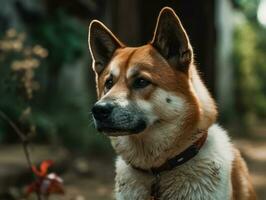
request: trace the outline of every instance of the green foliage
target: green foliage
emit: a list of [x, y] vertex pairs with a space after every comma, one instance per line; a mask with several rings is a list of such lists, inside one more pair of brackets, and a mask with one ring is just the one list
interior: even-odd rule
[[[33, 26], [30, 24], [25, 24], [26, 29], [24, 35], [28, 37], [21, 42], [21, 47], [20, 51], [13, 50], [4, 52], [0, 57], [0, 72], [1, 76], [0, 83], [0, 109], [4, 111], [23, 131], [28, 132], [35, 136], [35, 142], [47, 143], [48, 142], [56, 145], [61, 144], [75, 151], [105, 151], [110, 149], [107, 139], [97, 134], [93, 126], [90, 112], [90, 108], [95, 99], [94, 92], [89, 91], [88, 82], [89, 75], [88, 68], [89, 65], [87, 43], [87, 27], [79, 20], [61, 9], [57, 9], [46, 18], [43, 18]], [[25, 76], [27, 70], [15, 71], [12, 67], [16, 61], [20, 61], [30, 59], [41, 59], [38, 63], [38, 67], [31, 69], [34, 75], [31, 79], [30, 91], [21, 80]], [[2, 120], [0, 120], [0, 142], [12, 142], [17, 141], [12, 133], [12, 129]], [[47, 54], [44, 58], [37, 55], [25, 55], [28, 49], [39, 49], [44, 47]], [[6, 40], [6, 36], [2, 33], [2, 40]], [[28, 67], [29, 63], [24, 64]], [[27, 95], [31, 95], [30, 99]]]
[[245, 122], [251, 122], [260, 118], [266, 118], [266, 59], [265, 55], [266, 49], [266, 41], [265, 28], [260, 26], [254, 16], [256, 13], [257, 5], [258, 1], [249, 1], [249, 3], [242, 6], [243, 10], [242, 10], [246, 17], [246, 20], [236, 28], [235, 33], [234, 56], [233, 56], [236, 69], [236, 80], [237, 104], [238, 109], [241, 118], [243, 118]]
[[63, 10], [57, 10], [54, 15], [48, 17], [41, 23], [36, 26], [33, 30], [33, 38], [38, 42], [39, 42], [48, 49], [50, 53], [49, 58], [49, 62], [58, 64], [70, 63], [76, 61], [80, 57], [81, 57], [84, 52], [87, 46], [86, 38], [87, 36], [87, 31], [85, 26], [80, 22], [72, 16], [67, 15]]
[[[39, 89], [39, 83], [35, 79], [35, 72], [37, 68], [41, 65], [41, 61], [47, 56], [47, 52], [44, 48], [39, 45], [29, 45], [27, 41], [24, 33], [18, 33], [13, 29], [9, 29], [0, 41], [0, 49], [2, 53], [0, 60], [1, 65], [0, 72], [2, 78], [0, 82], [0, 91], [1, 97], [0, 106], [1, 110], [2, 110], [17, 120], [19, 120], [22, 125], [28, 127], [24, 130], [31, 133], [35, 133], [35, 125], [30, 122], [31, 109], [30, 102], [33, 96], [34, 92]], [[4, 133], [4, 129], [2, 128], [2, 129]], [[2, 135], [2, 139], [4, 138]]]
[[241, 10], [241, 11], [245, 16], [253, 21], [257, 20], [256, 19], [256, 13], [258, 5], [260, 1], [261, 0], [234, 0], [234, 2]]

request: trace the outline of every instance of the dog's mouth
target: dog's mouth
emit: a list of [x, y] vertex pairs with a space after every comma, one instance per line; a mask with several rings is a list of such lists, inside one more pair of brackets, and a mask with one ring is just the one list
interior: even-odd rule
[[95, 126], [99, 132], [102, 132], [109, 136], [117, 136], [137, 134], [143, 132], [147, 128], [148, 124], [148, 120], [145, 116], [145, 114], [138, 109], [134, 104], [130, 104], [125, 107], [122, 107], [116, 103], [112, 101], [98, 101], [92, 109], [92, 112]]
[[122, 126], [117, 126], [116, 123], [112, 123], [98, 122], [96, 121], [95, 123], [96, 127], [99, 132], [102, 132], [109, 136], [122, 136], [138, 134], [144, 131], [147, 127], [147, 123], [143, 120], [139, 120], [136, 124], [132, 125], [133, 124], [125, 124]]

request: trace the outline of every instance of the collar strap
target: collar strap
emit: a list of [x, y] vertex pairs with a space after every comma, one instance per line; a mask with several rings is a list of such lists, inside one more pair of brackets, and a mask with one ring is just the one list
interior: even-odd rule
[[140, 168], [133, 165], [131, 165], [134, 169], [147, 173], [155, 175], [157, 175], [164, 171], [168, 171], [173, 169], [174, 168], [183, 164], [191, 159], [198, 154], [199, 151], [204, 144], [207, 138], [207, 131], [203, 130], [198, 130], [198, 132], [203, 133], [202, 137], [200, 138], [190, 146], [182, 152], [174, 157], [168, 160], [163, 164], [160, 166], [155, 168], [145, 169]]

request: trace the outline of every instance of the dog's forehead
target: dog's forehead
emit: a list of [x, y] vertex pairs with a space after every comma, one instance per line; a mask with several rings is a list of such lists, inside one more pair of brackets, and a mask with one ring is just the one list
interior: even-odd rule
[[128, 47], [120, 49], [117, 50], [113, 60], [110, 62], [109, 66], [109, 70], [112, 75], [117, 76], [121, 75], [122, 72], [124, 75], [128, 78], [139, 72], [139, 70], [143, 69], [144, 66], [147, 70], [147, 68], [151, 68], [160, 60], [160, 56], [156, 55], [158, 54], [151, 45], [144, 45], [144, 46], [133, 48]]
[[117, 77], [119, 76], [121, 71], [125, 71], [127, 67], [128, 61], [130, 59], [130, 55], [136, 50], [134, 48], [130, 48], [126, 47], [126, 48], [117, 49], [113, 58], [110, 62], [108, 66], [108, 72], [114, 76]]

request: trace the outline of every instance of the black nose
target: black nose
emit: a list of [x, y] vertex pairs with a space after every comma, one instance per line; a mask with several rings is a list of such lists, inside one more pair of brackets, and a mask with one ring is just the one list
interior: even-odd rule
[[95, 119], [98, 120], [103, 120], [108, 118], [112, 112], [113, 108], [114, 108], [114, 104], [111, 102], [99, 102], [95, 104], [92, 109], [92, 113]]

